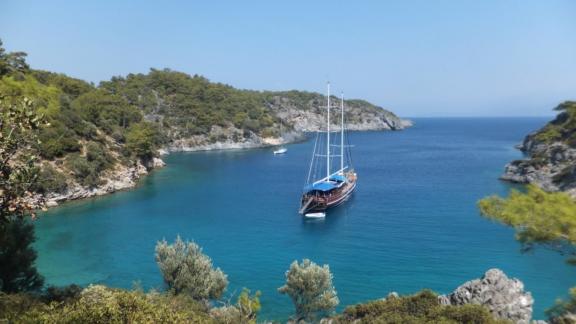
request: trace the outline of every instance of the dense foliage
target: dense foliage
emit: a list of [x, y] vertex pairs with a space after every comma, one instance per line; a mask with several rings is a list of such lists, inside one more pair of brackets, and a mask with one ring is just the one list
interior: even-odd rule
[[37, 165], [42, 169], [39, 182], [33, 189], [38, 193], [64, 192], [73, 181], [85, 187], [94, 187], [105, 182], [103, 174], [114, 169], [118, 162], [131, 167], [138, 159], [146, 160], [156, 155], [163, 138], [154, 123], [143, 120], [143, 114], [139, 107], [131, 104], [125, 96], [112, 93], [104, 88], [96, 87], [89, 83], [60, 74], [43, 71], [30, 70], [25, 61], [25, 53], [6, 53], [0, 44], [0, 98], [5, 106], [19, 106], [24, 102], [31, 111], [43, 116], [49, 127], [34, 127], [39, 140], [32, 145], [37, 155], [46, 162]]
[[25, 198], [32, 196], [30, 192], [37, 178], [38, 171], [35, 165], [37, 157], [30, 148], [37, 140], [34, 131], [42, 126], [41, 117], [35, 113], [29, 100], [25, 98], [21, 102], [11, 103], [0, 99], [0, 223], [5, 223], [13, 216], [23, 216], [27, 214], [33, 214], [33, 208]]
[[335, 289], [332, 282], [333, 277], [328, 265], [320, 266], [305, 258], [301, 263], [294, 261], [286, 273], [286, 284], [277, 290], [283, 294], [287, 294], [291, 299], [295, 307], [296, 315], [296, 319], [313, 319], [318, 315], [322, 315], [333, 310], [340, 303]]
[[576, 243], [576, 204], [568, 194], [560, 192], [548, 193], [533, 185], [528, 185], [526, 193], [513, 190], [507, 198], [493, 196], [483, 199], [479, 203], [479, 207], [483, 216], [503, 223], [513, 227], [517, 230], [517, 239], [528, 248], [537, 243], [557, 248], [565, 249]]
[[3, 43], [0, 38], [0, 77], [7, 75], [14, 75], [18, 76], [19, 74], [27, 72], [30, 69], [25, 59], [27, 54], [23, 52], [13, 52], [7, 53], [3, 47]]
[[235, 305], [227, 305], [211, 309], [210, 312], [211, 316], [219, 323], [231, 323], [252, 324], [256, 324], [257, 315], [261, 307], [259, 297], [261, 292], [257, 291], [254, 295], [251, 295], [249, 290], [245, 288], [239, 296]]
[[162, 119], [164, 126], [172, 132], [172, 136], [176, 138], [209, 133], [213, 126], [228, 127], [233, 126], [237, 128], [256, 133], [260, 133], [270, 129], [278, 119], [265, 107], [262, 94], [254, 91], [238, 90], [223, 84], [209, 82], [206, 78], [196, 75], [192, 76], [167, 69], [161, 70], [152, 69], [148, 74], [129, 74], [126, 78], [116, 77], [110, 81], [102, 83], [100, 87], [115, 95], [121, 95], [131, 104], [140, 108], [148, 117]]
[[4, 319], [9, 322], [26, 323], [215, 323], [204, 306], [186, 296], [175, 296], [156, 293], [146, 293], [136, 290], [111, 289], [103, 286], [95, 285], [85, 289], [80, 293], [67, 299], [47, 301], [28, 295], [6, 295], [0, 294], [0, 320]]
[[422, 324], [426, 323], [435, 324], [447, 324], [470, 323], [487, 324], [508, 323], [507, 321], [494, 319], [488, 310], [479, 305], [448, 306], [439, 304], [437, 295], [430, 291], [425, 290], [414, 295], [398, 297], [389, 297], [384, 300], [380, 300], [357, 305], [346, 308], [342, 315], [335, 318], [335, 323], [367, 323]]
[[37, 140], [34, 132], [43, 125], [42, 118], [33, 110], [31, 102], [24, 98], [21, 102], [0, 100], [0, 291], [11, 293], [25, 291], [33, 291], [39, 289], [43, 283], [43, 279], [38, 273], [35, 267], [36, 254], [31, 245], [34, 240], [34, 228], [24, 217], [28, 215], [34, 216], [34, 208], [28, 200], [31, 196], [31, 191], [35, 184], [38, 177], [38, 170], [35, 165], [37, 158], [33, 153], [31, 147]]
[[556, 119], [549, 123], [535, 134], [535, 138], [540, 141], [547, 143], [550, 143], [556, 141], [560, 141], [565, 143], [572, 147], [576, 147], [576, 102], [572, 101], [566, 101], [557, 106], [555, 110], [560, 112]]
[[150, 159], [156, 155], [156, 151], [160, 144], [160, 131], [153, 124], [147, 123], [136, 123], [130, 127], [126, 135], [126, 150], [131, 154], [141, 159], [146, 160]]
[[36, 253], [31, 246], [35, 239], [33, 225], [25, 219], [20, 218], [16, 218], [0, 225], [0, 291], [8, 293], [24, 292], [35, 291], [41, 288], [43, 284], [43, 278], [37, 271], [35, 265]]
[[202, 253], [202, 249], [194, 242], [185, 242], [178, 236], [173, 244], [168, 244], [164, 239], [156, 244], [156, 261], [161, 271], [164, 281], [172, 292], [176, 294], [184, 293], [197, 300], [217, 299], [221, 297], [228, 284], [227, 276], [218, 268], [213, 267], [211, 259], [206, 255]]

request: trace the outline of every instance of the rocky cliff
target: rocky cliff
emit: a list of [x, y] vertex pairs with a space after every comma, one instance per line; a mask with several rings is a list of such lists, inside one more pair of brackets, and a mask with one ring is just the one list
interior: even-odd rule
[[507, 165], [501, 179], [518, 183], [528, 183], [537, 185], [547, 191], [564, 191], [576, 198], [576, 102], [564, 102], [555, 109], [560, 111], [559, 115], [552, 121], [539, 130], [527, 136], [519, 147], [528, 157], [524, 159], [513, 161]]
[[[326, 108], [327, 97], [317, 93], [300, 92], [292, 91], [290, 92], [279, 92], [269, 94], [266, 103], [267, 107], [275, 113], [280, 118], [292, 126], [294, 130], [306, 132], [321, 130], [325, 128], [326, 122]], [[363, 100], [345, 100], [345, 114], [346, 128], [349, 130], [400, 130], [412, 126], [412, 121], [401, 119], [393, 113], [381, 107], [372, 104]], [[333, 108], [331, 122], [331, 126], [335, 129], [340, 128], [340, 99], [335, 97], [331, 97]]]

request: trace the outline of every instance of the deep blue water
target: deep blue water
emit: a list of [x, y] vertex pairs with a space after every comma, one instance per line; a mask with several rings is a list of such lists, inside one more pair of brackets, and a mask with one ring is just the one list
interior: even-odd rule
[[299, 196], [307, 171], [312, 142], [290, 145], [287, 156], [274, 156], [271, 149], [174, 154], [166, 157], [167, 167], [145, 178], [137, 189], [86, 201], [70, 203], [51, 210], [37, 221], [39, 268], [51, 285], [100, 283], [121, 287], [130, 287], [138, 280], [145, 288], [162, 287], [161, 277], [154, 260], [154, 244], [163, 238], [173, 240], [177, 234], [196, 241], [230, 279], [229, 293], [239, 292], [242, 287], [262, 291], [262, 318], [283, 319], [291, 314], [292, 306], [289, 298], [275, 292], [283, 283], [285, 272], [292, 260], [306, 258], [330, 265], [342, 306], [383, 297], [391, 291], [410, 294], [426, 287], [442, 293], [450, 292], [465, 281], [481, 276], [488, 268], [497, 267], [522, 280], [535, 298], [535, 318], [543, 318], [543, 311], [576, 284], [576, 268], [566, 265], [562, 257], [544, 249], [523, 255], [511, 229], [481, 218], [476, 207], [477, 200], [492, 193], [506, 194], [510, 186], [497, 180], [507, 162], [522, 155], [512, 147], [528, 133], [544, 124], [546, 119], [539, 118], [453, 119], [416, 119], [415, 127], [399, 132], [372, 132], [352, 133], [355, 167], [360, 177], [356, 194], [346, 205], [332, 211], [324, 221], [304, 221], [297, 213]]

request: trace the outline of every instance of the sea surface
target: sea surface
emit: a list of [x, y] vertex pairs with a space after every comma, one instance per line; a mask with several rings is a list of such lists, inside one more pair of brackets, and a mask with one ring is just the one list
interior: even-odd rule
[[226, 296], [240, 293], [242, 287], [263, 291], [261, 319], [287, 319], [293, 308], [289, 298], [277, 292], [292, 261], [310, 257], [315, 263], [330, 264], [342, 308], [347, 305], [383, 297], [393, 290], [406, 295], [427, 288], [446, 294], [464, 282], [481, 276], [486, 270], [496, 267], [522, 280], [535, 299], [534, 317], [541, 319], [556, 298], [565, 296], [569, 287], [576, 286], [576, 267], [567, 266], [561, 255], [542, 249], [522, 254], [511, 229], [481, 217], [476, 206], [478, 199], [493, 194], [505, 195], [512, 187], [498, 180], [506, 163], [523, 155], [513, 147], [528, 133], [542, 126], [547, 118], [446, 118], [442, 119], [415, 119], [415, 127], [399, 132], [351, 132], [355, 168], [359, 176], [357, 192], [346, 204], [329, 212], [325, 220], [306, 221], [297, 213], [300, 195], [307, 173], [313, 141], [289, 145], [287, 155], [273, 156], [273, 148], [246, 150], [171, 154], [164, 158], [168, 166], [144, 178], [136, 189], [98, 198], [65, 204], [42, 215], [36, 223], [39, 271], [54, 285], [100, 283], [112, 286], [130, 288], [137, 281], [145, 288], [163, 288], [161, 276], [154, 260], [154, 246], [159, 239], [174, 240], [176, 236], [196, 241], [227, 275], [230, 282]]

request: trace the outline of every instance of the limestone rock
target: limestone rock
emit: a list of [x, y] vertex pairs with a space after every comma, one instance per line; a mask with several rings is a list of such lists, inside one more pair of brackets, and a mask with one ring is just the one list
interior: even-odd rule
[[453, 305], [476, 304], [481, 305], [489, 309], [492, 314], [499, 318], [510, 320], [516, 323], [523, 324], [529, 324], [532, 316], [532, 306], [534, 301], [530, 293], [524, 291], [524, 286], [522, 282], [514, 278], [510, 279], [500, 269], [491, 269], [486, 272], [482, 278], [473, 280], [465, 283], [459, 287], [451, 294], [439, 296], [439, 303], [446, 305]]

